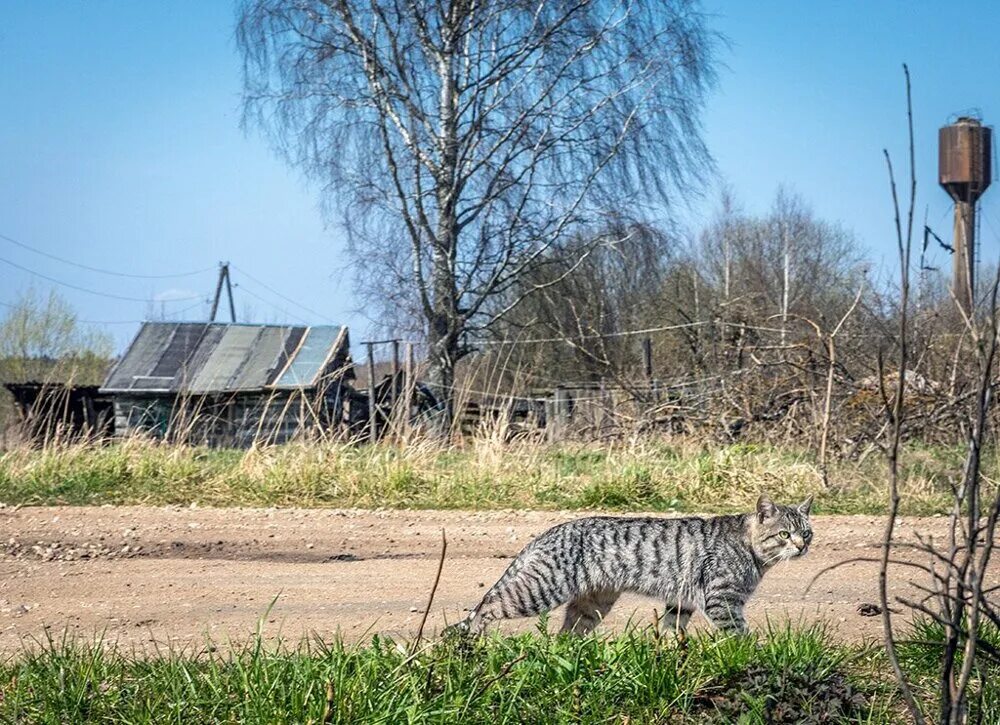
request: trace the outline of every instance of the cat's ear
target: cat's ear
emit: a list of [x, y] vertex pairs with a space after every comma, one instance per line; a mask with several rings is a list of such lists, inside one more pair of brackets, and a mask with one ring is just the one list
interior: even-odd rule
[[777, 508], [776, 506], [766, 493], [762, 493], [758, 499], [756, 508], [758, 519], [762, 524], [766, 520], [774, 517], [777, 513]]
[[803, 502], [798, 505], [797, 510], [804, 516], [809, 516], [811, 508], [813, 501], [813, 495], [809, 495]]

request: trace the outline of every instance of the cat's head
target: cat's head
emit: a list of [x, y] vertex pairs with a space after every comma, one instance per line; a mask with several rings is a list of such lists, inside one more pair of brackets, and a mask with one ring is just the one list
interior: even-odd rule
[[758, 500], [751, 530], [755, 549], [766, 565], [801, 556], [807, 552], [812, 539], [812, 527], [809, 517], [813, 496], [809, 497], [799, 505], [787, 506], [776, 504], [766, 494], [762, 494]]

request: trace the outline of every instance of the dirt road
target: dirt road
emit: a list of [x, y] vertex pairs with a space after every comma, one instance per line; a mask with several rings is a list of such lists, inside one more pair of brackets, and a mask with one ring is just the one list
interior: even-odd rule
[[[551, 512], [370, 511], [111, 507], [37, 507], [0, 510], [0, 651], [18, 651], [24, 639], [69, 631], [89, 638], [98, 633], [125, 646], [170, 643], [200, 647], [209, 635], [216, 643], [247, 638], [262, 617], [265, 634], [296, 640], [314, 634], [328, 638], [338, 633], [352, 641], [376, 632], [412, 637], [419, 623], [438, 562], [442, 527], [448, 532], [448, 557], [427, 627], [434, 630], [461, 617], [463, 607], [472, 606], [529, 538], [553, 524], [582, 514]], [[875, 517], [816, 517], [814, 547], [806, 558], [781, 565], [767, 575], [748, 611], [753, 623], [825, 620], [841, 638], [854, 640], [879, 634], [879, 618], [860, 616], [857, 605], [876, 601], [876, 564], [852, 564], [828, 574], [807, 594], [806, 585], [818, 570], [857, 556], [876, 556], [882, 522]], [[620, 629], [630, 617], [647, 624], [659, 603], [636, 597], [622, 598], [605, 625]], [[904, 535], [940, 533], [944, 519], [904, 519], [900, 528]], [[914, 576], [913, 571], [898, 570], [897, 581]], [[533, 620], [505, 627], [534, 627]]]

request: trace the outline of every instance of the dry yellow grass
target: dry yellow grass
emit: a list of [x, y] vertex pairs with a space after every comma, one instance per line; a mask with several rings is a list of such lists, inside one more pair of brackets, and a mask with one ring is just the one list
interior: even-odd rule
[[[826, 513], [879, 513], [884, 501], [884, 466], [875, 456], [861, 464], [845, 461], [832, 465], [830, 488], [823, 491], [818, 467], [809, 453], [770, 446], [701, 444], [695, 441], [640, 439], [600, 445], [569, 444], [545, 445], [529, 442], [502, 443], [490, 436], [451, 446], [424, 437], [370, 446], [333, 442], [293, 444], [238, 450], [214, 450], [134, 439], [108, 446], [61, 445], [40, 449], [19, 448], [0, 455], [0, 501], [10, 504], [197, 504], [220, 506], [291, 506], [322, 507], [603, 509], [724, 512], [748, 510], [763, 489], [779, 500], [796, 500], [816, 492], [818, 511]], [[960, 451], [948, 449], [913, 449], [906, 452], [903, 483], [904, 514], [925, 514], [941, 511], [947, 503], [948, 477], [960, 469]]]

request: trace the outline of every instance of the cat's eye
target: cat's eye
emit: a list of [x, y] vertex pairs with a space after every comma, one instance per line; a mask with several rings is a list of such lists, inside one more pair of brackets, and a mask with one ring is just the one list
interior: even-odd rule
[[803, 532], [802, 536], [805, 541], [809, 541], [810, 540], [812, 536], [812, 532], [810, 531], [806, 531], [804, 532]]
[[790, 538], [790, 533], [787, 531], [780, 531], [778, 535], [782, 539], [786, 540]]

